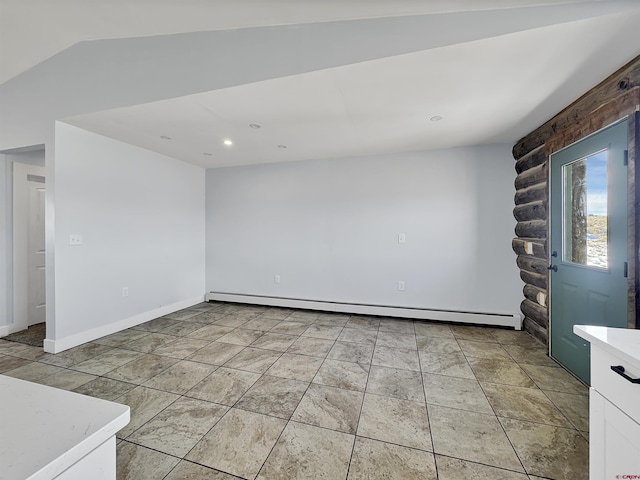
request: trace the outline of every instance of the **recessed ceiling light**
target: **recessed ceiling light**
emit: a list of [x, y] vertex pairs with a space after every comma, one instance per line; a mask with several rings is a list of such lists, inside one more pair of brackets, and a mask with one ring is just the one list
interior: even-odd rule
[[213, 154], [209, 152], [203, 152], [202, 155], [207, 156], [213, 156]]
[[281, 145], [277, 145], [277, 148], [284, 149], [288, 148], [287, 147], [287, 145], [279, 144]]
[[439, 115], [437, 115], [430, 118], [430, 121], [437, 122], [443, 119], [443, 117]]
[[229, 139], [224, 139], [223, 142], [224, 145], [227, 146], [231, 146], [233, 145], [233, 141]]
[[161, 135], [160, 138], [164, 140], [172, 140], [172, 137], [167, 136], [165, 135]]
[[250, 126], [249, 127], [253, 129], [257, 129], [261, 128], [261, 125], [260, 124], [252, 123], [248, 125]]

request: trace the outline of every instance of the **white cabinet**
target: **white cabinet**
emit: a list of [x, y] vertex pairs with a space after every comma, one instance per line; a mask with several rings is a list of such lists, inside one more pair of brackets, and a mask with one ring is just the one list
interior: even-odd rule
[[595, 390], [592, 388], [590, 398], [590, 479], [624, 479], [640, 478], [640, 424], [634, 421]]
[[640, 378], [640, 330], [616, 329], [604, 327], [584, 326], [574, 326], [574, 333], [591, 342], [590, 432], [590, 480], [640, 479], [640, 384], [633, 381]]

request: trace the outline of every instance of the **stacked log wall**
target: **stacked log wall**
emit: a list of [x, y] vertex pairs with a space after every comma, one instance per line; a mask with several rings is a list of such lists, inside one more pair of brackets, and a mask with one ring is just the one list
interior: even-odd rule
[[516, 161], [515, 202], [513, 214], [517, 222], [512, 247], [517, 256], [516, 260], [524, 286], [521, 310], [524, 316], [524, 328], [546, 344], [549, 336], [549, 272], [547, 268], [550, 263], [549, 238], [549, 160], [551, 154], [601, 129], [622, 118], [629, 118], [628, 212], [629, 216], [629, 328], [640, 327], [636, 312], [640, 312], [639, 274], [640, 270], [640, 204], [635, 188], [636, 177], [640, 175], [635, 166], [640, 150], [640, 112], [640, 57], [637, 57], [536, 130], [523, 138], [513, 148], [513, 155]]
[[517, 173], [515, 184], [516, 189], [514, 215], [517, 221], [516, 230], [517, 237], [512, 240], [512, 247], [517, 256], [517, 264], [520, 270], [520, 276], [525, 284], [523, 291], [525, 297], [521, 304], [521, 310], [524, 316], [524, 328], [542, 341], [547, 342], [548, 319], [547, 304], [548, 293], [547, 248], [548, 224], [548, 165], [544, 145], [540, 145], [517, 160], [515, 168]]

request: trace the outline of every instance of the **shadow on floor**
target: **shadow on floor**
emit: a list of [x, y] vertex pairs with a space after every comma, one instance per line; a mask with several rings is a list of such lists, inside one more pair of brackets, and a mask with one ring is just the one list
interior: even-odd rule
[[9, 335], [3, 338], [6, 340], [14, 342], [39, 347], [43, 347], [43, 341], [46, 336], [46, 323], [41, 323], [30, 326], [26, 329]]

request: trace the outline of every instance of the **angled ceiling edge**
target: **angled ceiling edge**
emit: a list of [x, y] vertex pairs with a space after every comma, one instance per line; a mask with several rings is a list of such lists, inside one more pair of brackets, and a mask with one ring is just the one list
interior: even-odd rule
[[[633, 4], [626, 1], [575, 4], [369, 19], [166, 35], [159, 36], [80, 42], [28, 71], [0, 85], [0, 102], [4, 105], [3, 93], [14, 94], [27, 85], [31, 103], [41, 94], [48, 102], [54, 97], [61, 110], [56, 118], [171, 98], [270, 79], [468, 42], [515, 32], [620, 12], [621, 8], [633, 8]], [[84, 96], [82, 105], [72, 100], [79, 95]]]

